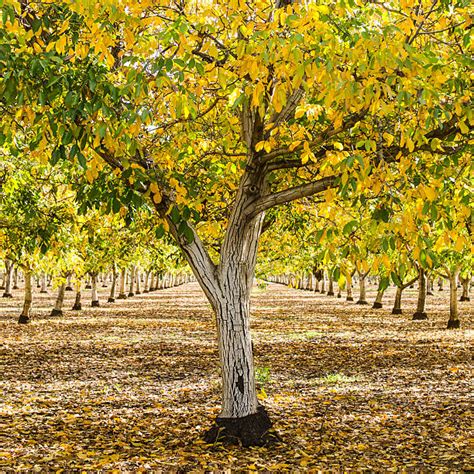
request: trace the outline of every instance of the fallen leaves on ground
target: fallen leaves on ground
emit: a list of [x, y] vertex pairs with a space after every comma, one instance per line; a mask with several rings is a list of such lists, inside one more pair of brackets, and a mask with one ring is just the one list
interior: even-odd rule
[[[428, 298], [428, 321], [411, 321], [417, 290], [407, 290], [404, 299], [405, 315], [390, 315], [393, 291], [387, 293], [384, 309], [376, 310], [327, 296], [273, 285], [254, 292], [252, 320], [256, 365], [264, 376], [262, 398], [284, 443], [267, 448], [206, 446], [199, 437], [219, 411], [220, 386], [214, 324], [210, 308], [196, 284], [188, 284], [177, 288], [162, 290], [79, 312], [68, 311], [62, 318], [48, 317], [55, 295], [36, 295], [33, 322], [25, 327], [16, 323], [21, 303], [20, 291], [13, 300], [1, 301], [1, 375], [0, 468], [31, 471], [112, 470], [138, 472], [156, 469], [179, 471], [206, 470], [288, 471], [314, 469], [385, 471], [411, 470], [466, 471], [474, 468], [468, 445], [469, 428], [472, 423], [472, 391], [471, 374], [473, 313], [469, 302], [459, 304], [463, 330], [445, 330], [448, 313], [447, 291]], [[73, 306], [70, 292], [65, 307]]]

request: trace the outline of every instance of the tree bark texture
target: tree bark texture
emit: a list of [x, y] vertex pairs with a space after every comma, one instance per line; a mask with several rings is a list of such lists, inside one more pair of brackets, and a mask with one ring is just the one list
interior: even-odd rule
[[29, 316], [32, 303], [32, 276], [30, 270], [25, 270], [24, 275], [25, 280], [24, 295], [24, 302], [23, 306], [22, 311], [19, 318], [18, 323], [25, 324], [29, 322], [30, 318]]
[[427, 320], [427, 315], [425, 311], [426, 297], [427, 292], [426, 291], [426, 278], [424, 270], [421, 268], [419, 269], [418, 286], [418, 292], [417, 307], [412, 319], [415, 320]]
[[98, 307], [100, 304], [98, 296], [97, 287], [97, 273], [92, 273], [91, 276], [91, 306], [94, 307]]
[[450, 314], [447, 329], [455, 329], [460, 328], [460, 322], [458, 314], [457, 295], [457, 275], [455, 271], [449, 275], [450, 297]]
[[4, 292], [2, 296], [5, 298], [12, 298], [11, 290], [12, 282], [13, 268], [13, 264], [10, 260], [6, 259], [5, 262], [5, 287]]
[[51, 312], [51, 316], [62, 316], [63, 312], [62, 310], [64, 299], [66, 284], [64, 281], [58, 288], [58, 292], [54, 307]]

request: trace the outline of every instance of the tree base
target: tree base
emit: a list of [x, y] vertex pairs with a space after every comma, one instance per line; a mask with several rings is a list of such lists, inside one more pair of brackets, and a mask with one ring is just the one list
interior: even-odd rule
[[341, 298], [342, 296], [339, 292], [337, 295], [337, 298]]
[[383, 304], [379, 302], [374, 302], [372, 308], [375, 309], [381, 309], [383, 306]]
[[139, 295], [142, 293], [139, 291], [138, 291], [134, 294]]
[[65, 291], [74, 291], [73, 287], [69, 286], [68, 285], [65, 289]]
[[429, 290], [426, 294], [428, 295], [426, 296], [433, 296], [433, 293], [430, 291]]
[[100, 305], [98, 300], [95, 300], [91, 302], [91, 307], [99, 307]]
[[15, 285], [11, 288], [14, 290], [20, 289], [19, 288], [19, 286], [17, 285]]
[[467, 302], [465, 301], [469, 302], [470, 301], [470, 297], [466, 297], [462, 296], [460, 298], [460, 302]]
[[458, 320], [448, 320], [447, 330], [448, 329], [456, 329], [460, 328], [460, 321]]
[[64, 311], [60, 310], [53, 308], [50, 314], [50, 316], [63, 316], [63, 312]]
[[402, 314], [402, 309], [395, 308], [392, 310], [392, 314], [397, 315]]
[[19, 324], [27, 324], [30, 320], [30, 318], [29, 317], [22, 314], [21, 314], [18, 321]]
[[346, 301], [354, 301], [354, 298], [352, 297], [346, 297]]
[[115, 302], [115, 298], [109, 297], [107, 301], [109, 303], [113, 303]]
[[91, 285], [87, 285], [86, 284], [85, 289], [92, 289], [92, 286]]
[[11, 293], [3, 293], [2, 297], [5, 298], [11, 298], [13, 297]]
[[413, 315], [412, 320], [426, 320], [428, 319], [427, 314], [426, 312], [415, 312]]
[[74, 304], [72, 308], [72, 310], [77, 311], [82, 310], [82, 306], [79, 302], [79, 304]]
[[106, 288], [109, 286], [105, 284], [104, 285], [103, 283], [102, 288]]
[[328, 290], [327, 295], [330, 296], [334, 296], [335, 293], [333, 292], [329, 292]]
[[358, 300], [356, 303], [356, 304], [361, 305], [368, 305], [368, 302], [363, 300]]
[[136, 295], [134, 294], [136, 293], [130, 292], [128, 293], [128, 297], [132, 297]]
[[150, 291], [148, 290], [144, 290], [143, 293], [147, 293]]
[[204, 441], [208, 444], [213, 444], [217, 442], [221, 442], [225, 445], [241, 445], [245, 447], [254, 446], [266, 446], [282, 440], [276, 433], [269, 433], [272, 423], [264, 407], [259, 405], [257, 413], [240, 418], [223, 418], [217, 417], [215, 423], [203, 436]]
[[461, 327], [461, 323], [460, 323], [459, 319], [452, 319], [448, 320], [448, 329], [458, 329]]
[[40, 293], [45, 294], [49, 293], [48, 292], [47, 290], [41, 290]]
[[126, 294], [119, 294], [117, 298], [118, 299], [125, 299], [127, 298]]

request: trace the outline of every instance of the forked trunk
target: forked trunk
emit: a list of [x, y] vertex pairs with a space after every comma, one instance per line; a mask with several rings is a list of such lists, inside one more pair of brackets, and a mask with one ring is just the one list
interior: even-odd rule
[[457, 298], [457, 275], [455, 271], [449, 275], [450, 295], [450, 314], [448, 322], [447, 328], [450, 329], [460, 328], [460, 323], [458, 315]]
[[112, 276], [110, 292], [108, 300], [109, 303], [111, 303], [115, 302], [115, 293], [117, 277], [117, 272], [115, 264], [113, 266], [112, 272]]
[[363, 274], [365, 273], [358, 272], [359, 278], [359, 300], [355, 303], [361, 305], [366, 305], [368, 304], [366, 300], [366, 281], [367, 273]]
[[55, 303], [55, 305], [51, 312], [50, 316], [62, 316], [63, 314], [62, 308], [63, 306], [65, 292], [66, 284], [65, 282], [59, 286], [58, 291], [57, 297]]
[[427, 315], [425, 311], [426, 297], [426, 279], [424, 270], [420, 268], [419, 272], [418, 283], [418, 294], [417, 307], [416, 311], [413, 316], [413, 320], [427, 320]]
[[91, 276], [91, 306], [93, 307], [97, 307], [100, 305], [98, 296], [97, 287], [97, 273], [92, 273]]
[[5, 259], [5, 287], [4, 292], [2, 296], [5, 298], [12, 298], [11, 289], [12, 283], [13, 265], [11, 261], [7, 259], [6, 261]]
[[397, 286], [396, 292], [394, 305], [392, 310], [392, 314], [402, 314], [401, 303], [402, 293], [403, 289], [401, 286]]
[[118, 299], [126, 299], [125, 287], [126, 283], [126, 269], [124, 268], [121, 269], [120, 287], [119, 292]]
[[135, 274], [135, 267], [132, 267], [129, 274], [129, 290], [128, 297], [133, 297], [134, 295]]
[[29, 316], [32, 303], [32, 278], [30, 270], [25, 270], [24, 273], [25, 284], [24, 291], [24, 302], [22, 311], [18, 321], [21, 324], [25, 324], [29, 322], [30, 318]]

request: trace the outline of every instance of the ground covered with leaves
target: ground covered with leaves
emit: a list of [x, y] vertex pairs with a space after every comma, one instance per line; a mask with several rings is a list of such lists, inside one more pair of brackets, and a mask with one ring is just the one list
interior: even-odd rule
[[[162, 290], [95, 308], [86, 307], [82, 312], [67, 311], [63, 318], [48, 317], [55, 295], [36, 295], [31, 325], [17, 325], [22, 292], [17, 291], [14, 300], [0, 300], [0, 363], [1, 369], [0, 470], [55, 471], [87, 470], [148, 471], [252, 470], [275, 471], [315, 469], [385, 471], [468, 471], [474, 469], [474, 462], [468, 444], [469, 429], [472, 424], [472, 386], [470, 369], [472, 360], [473, 318], [472, 303], [460, 303], [461, 330], [445, 330], [448, 317], [448, 291], [438, 292], [428, 298], [428, 321], [410, 321], [415, 308], [416, 289], [406, 289], [403, 315], [392, 316], [393, 289], [385, 296], [384, 309], [376, 310], [332, 297], [273, 285], [254, 291], [252, 321], [260, 396], [284, 442], [268, 448], [207, 446], [199, 438], [219, 410], [219, 373], [214, 324], [210, 308], [196, 284], [188, 284], [174, 289]], [[66, 309], [72, 307], [72, 293], [67, 293]], [[106, 287], [100, 297], [106, 302]], [[368, 293], [373, 301], [375, 288]]]

